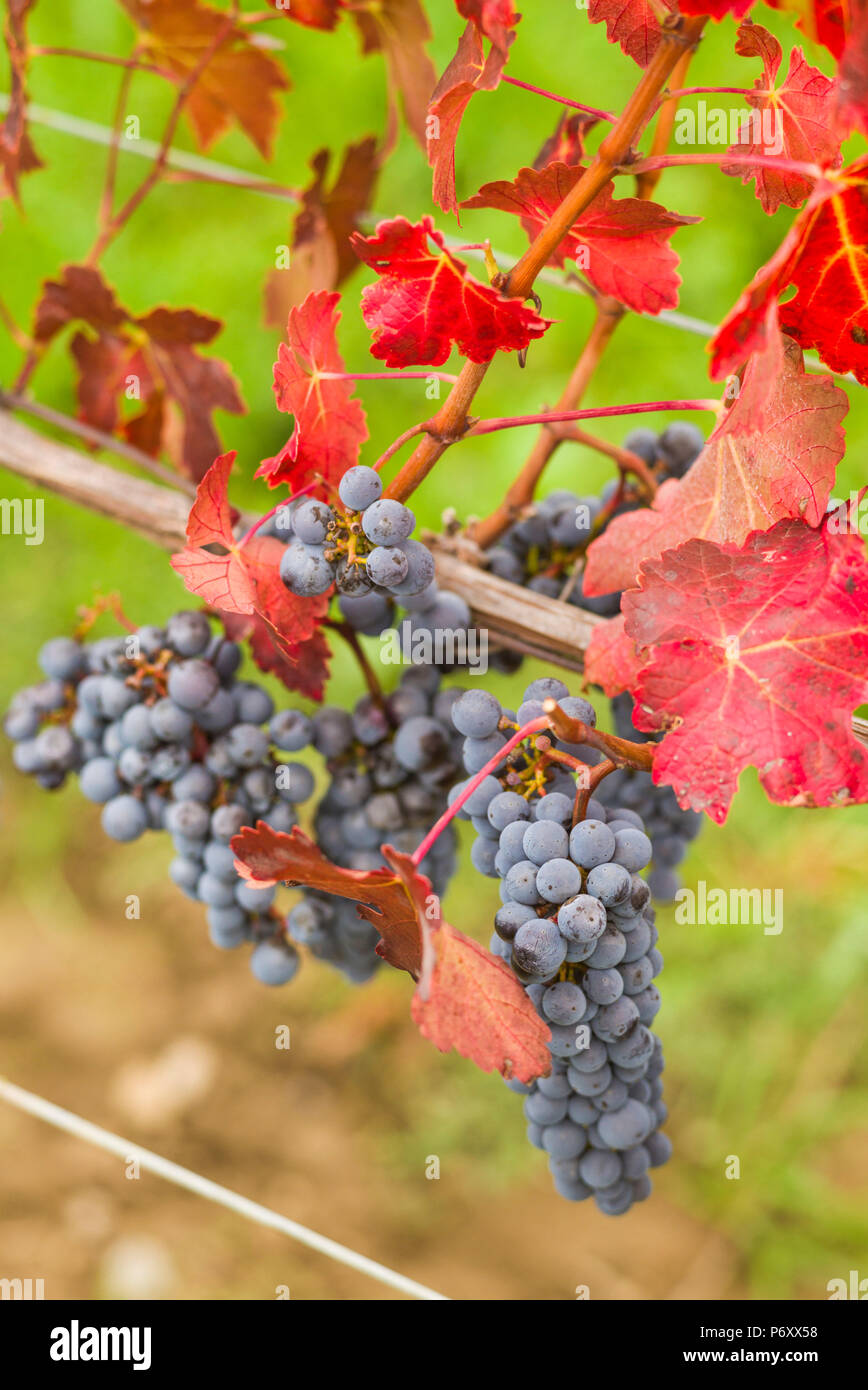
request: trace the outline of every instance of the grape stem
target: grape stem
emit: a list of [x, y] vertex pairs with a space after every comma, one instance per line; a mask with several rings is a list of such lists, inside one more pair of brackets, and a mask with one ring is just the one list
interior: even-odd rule
[[[482, 549], [488, 549], [532, 500], [543, 472], [567, 433], [566, 429], [547, 423], [541, 430], [530, 454], [501, 502], [490, 515], [469, 528], [471, 536]], [[595, 319], [589, 336], [557, 405], [557, 410], [566, 411], [578, 408], [606, 347], [625, 312], [623, 306], [612, 297], [600, 297], [595, 302]]]
[[495, 769], [501, 765], [510, 752], [528, 737], [551, 727], [549, 717], [541, 716], [521, 727], [507, 742], [484, 766], [481, 770], [470, 779], [452, 803], [435, 823], [411, 857], [414, 867], [418, 867], [432, 846], [458, 813], [475, 790]]
[[614, 114], [603, 110], [579, 103], [505, 74], [501, 77], [501, 81], [556, 102], [561, 105], [584, 112], [598, 120], [614, 123], [618, 117]]
[[379, 471], [384, 464], [410, 439], [422, 433], [426, 430], [428, 422], [421, 422], [411, 427], [396, 438], [380, 456], [373, 465], [374, 471]]
[[[672, 85], [667, 96], [661, 97], [661, 109], [657, 115], [650, 153], [651, 157], [665, 155], [668, 150], [678, 111], [678, 97], [682, 90], [693, 56], [693, 50], [686, 50], [671, 74]], [[663, 170], [653, 170], [636, 176], [636, 195], [641, 199], [651, 199]]]
[[[707, 21], [705, 16], [678, 18], [670, 27], [661, 31], [660, 43], [620, 116], [600, 146], [583, 175], [547, 221], [506, 279], [500, 292], [523, 301], [529, 297], [536, 278], [560, 244], [567, 232], [626, 160], [655, 109], [659, 97], [684, 51], [697, 46]], [[448, 397], [435, 418], [437, 432], [428, 431], [387, 489], [386, 495], [405, 503], [442, 456], [446, 443], [463, 434], [471, 405], [491, 363], [478, 364], [466, 361]]]
[[[605, 752], [611, 765], [607, 771], [624, 765], [651, 772], [655, 743], [639, 744], [600, 732], [580, 720], [568, 716], [553, 698], [543, 703], [544, 715], [523, 725], [466, 785], [424, 838], [411, 859], [417, 868], [435, 842], [485, 778], [496, 770], [519, 744], [534, 734], [549, 730], [566, 742], [585, 744]], [[574, 771], [587, 765], [558, 750], [547, 748], [541, 751], [545, 759], [571, 765]], [[596, 771], [598, 781], [608, 773], [600, 770], [607, 765], [602, 764], [590, 771], [590, 782], [595, 786], [594, 775]]]
[[293, 493], [291, 497], [278, 502], [267, 512], [260, 517], [256, 521], [242, 537], [238, 543], [238, 548], [242, 549], [253, 537], [266, 522], [272, 518], [281, 508], [289, 505], [301, 497], [306, 495], [319, 485], [320, 479], [316, 478], [303, 488]]
[[720, 401], [708, 398], [700, 399], [634, 403], [622, 405], [591, 408], [583, 410], [544, 412], [537, 414], [515, 417], [500, 417], [478, 421], [465, 431], [463, 438], [475, 437], [506, 429], [528, 425], [570, 423], [579, 420], [664, 411], [707, 410], [716, 413], [720, 410]]
[[658, 745], [653, 742], [637, 743], [604, 733], [580, 720], [567, 715], [553, 698], [548, 698], [543, 704], [547, 723], [557, 737], [569, 743], [585, 744], [605, 753], [619, 767], [628, 766], [644, 771], [652, 772], [654, 752]]
[[327, 618], [322, 621], [322, 626], [336, 632], [345, 641], [352, 651], [362, 674], [368, 691], [378, 708], [385, 710], [385, 697], [377, 675], [362, 647], [357, 634], [349, 623]]
[[622, 476], [631, 473], [637, 476], [652, 499], [656, 494], [658, 486], [657, 480], [645, 460], [631, 450], [621, 447], [577, 427], [565, 429], [562, 437], [566, 440], [586, 446], [613, 460]]
[[572, 827], [585, 818], [589, 801], [593, 792], [604, 778], [617, 769], [617, 764], [610, 758], [593, 767], [589, 770], [588, 787], [577, 787], [572, 819]]

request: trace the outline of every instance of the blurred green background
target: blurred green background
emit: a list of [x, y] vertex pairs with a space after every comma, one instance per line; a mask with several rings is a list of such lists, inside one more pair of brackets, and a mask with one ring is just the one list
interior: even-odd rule
[[[524, 1140], [520, 1099], [458, 1058], [438, 1055], [408, 1022], [409, 981], [388, 971], [359, 991], [311, 961], [289, 991], [265, 992], [240, 961], [210, 948], [202, 914], [167, 883], [165, 844], [109, 845], [74, 786], [51, 798], [14, 773], [4, 745], [0, 899], [0, 1028], [7, 1076], [460, 1298], [569, 1298], [585, 1282], [594, 1298], [825, 1298], [828, 1280], [868, 1270], [865, 837], [868, 810], [793, 812], [770, 806], [749, 773], [725, 827], [706, 826], [683, 871], [687, 883], [784, 889], [784, 930], [776, 937], [749, 926], [681, 926], [660, 910], [666, 1097], [676, 1155], [656, 1176], [652, 1200], [616, 1221], [553, 1194], [543, 1157]], [[0, 1107], [5, 1172], [0, 1195], [0, 1274], [45, 1276], [48, 1296], [268, 1298], [284, 1283], [296, 1298], [389, 1297], [374, 1284], [149, 1178], [127, 1182], [118, 1163]], [[274, 409], [270, 377], [278, 336], [263, 326], [261, 286], [290, 230], [291, 206], [252, 193], [191, 181], [157, 188], [107, 255], [103, 270], [131, 311], [191, 305], [226, 322], [214, 349], [237, 373], [250, 414], [219, 421], [225, 447], [238, 449], [237, 501], [264, 510], [273, 500], [251, 478], [257, 463], [284, 443], [290, 422]], [[47, 496], [44, 546], [2, 536], [3, 700], [35, 677], [38, 644], [72, 626], [76, 607], [98, 590], [119, 590], [133, 620], [157, 623], [186, 600], [164, 554], [119, 528]], [[341, 148], [384, 126], [383, 60], [360, 57], [352, 24], [323, 35], [280, 20], [268, 26], [293, 81], [272, 165], [235, 132], [214, 146], [213, 158], [300, 187], [315, 148]], [[46, 169], [22, 181], [23, 211], [3, 206], [1, 296], [14, 319], [27, 326], [42, 280], [85, 255], [94, 237], [106, 150], [37, 125], [32, 133]], [[792, 213], [766, 218], [751, 190], [707, 167], [667, 171], [656, 194], [669, 208], [706, 219], [677, 233], [684, 313], [716, 322], [783, 235]], [[569, 0], [527, 7], [509, 67], [512, 75], [590, 104], [619, 110], [639, 72]], [[703, 340], [654, 321], [628, 318], [602, 363], [586, 404], [702, 396], [710, 393]], [[560, 108], [507, 86], [472, 101], [457, 147], [458, 196], [533, 161]], [[492, 367], [475, 405], [481, 415], [534, 412], [557, 397], [591, 323], [588, 301], [545, 286], [543, 312], [557, 320], [521, 372], [505, 354]], [[436, 525], [444, 507], [482, 515], [497, 502], [533, 440], [517, 429], [453, 449], [413, 500], [422, 524]], [[119, 4], [58, 0], [36, 5], [29, 28], [35, 43], [127, 54], [134, 33]], [[110, 125], [120, 71], [73, 58], [35, 59], [30, 94], [39, 105]], [[405, 132], [376, 192], [376, 212], [413, 218], [432, 211], [426, 161]], [[364, 385], [371, 435], [368, 459], [429, 410], [422, 383]], [[752, 85], [757, 64], [733, 56], [734, 25], [712, 25], [690, 72], [690, 84]], [[498, 890], [464, 866], [445, 900], [450, 921], [486, 941]], [[838, 495], [864, 483], [868, 396], [854, 386]], [[72, 363], [57, 341], [32, 383], [41, 401], [75, 414]], [[605, 460], [565, 445], [545, 483], [593, 491], [609, 476]], [[145, 138], [159, 139], [172, 95], [157, 77], [137, 76], [129, 103]], [[492, 212], [467, 213], [462, 233], [517, 258], [526, 243], [516, 220]], [[357, 308], [362, 273], [345, 286], [341, 347], [351, 367], [369, 370], [368, 337]], [[461, 30], [451, 0], [429, 0], [434, 66], [442, 72]], [[353, 667], [337, 652], [329, 698], [342, 703], [361, 693]], [[20, 366], [20, 351], [0, 333], [0, 382], [8, 386]], [[147, 165], [123, 155], [120, 191], [130, 191]], [[496, 689], [514, 696], [542, 668], [531, 665]], [[756, 17], [793, 46], [787, 20], [764, 9]], [[124, 896], [141, 895], [142, 921], [124, 919]], [[292, 1051], [275, 1051], [274, 1028], [291, 1024]], [[30, 495], [12, 475], [2, 473], [4, 496]], [[425, 1180], [427, 1155], [441, 1157], [441, 1180]], [[627, 426], [602, 420], [598, 432], [618, 441]], [[731, 1154], [741, 1159], [738, 1181], [723, 1176]], [[828, 54], [811, 48], [809, 59], [829, 71]], [[176, 144], [194, 148], [183, 122]]]

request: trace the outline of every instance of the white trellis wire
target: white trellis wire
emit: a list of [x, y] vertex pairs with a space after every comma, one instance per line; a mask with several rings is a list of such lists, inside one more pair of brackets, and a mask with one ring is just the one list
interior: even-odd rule
[[223, 1186], [94, 1124], [55, 1104], [0, 1077], [0, 1099], [19, 1109], [126, 1161], [135, 1160], [144, 1169], [244, 1217], [257, 1224], [280, 1232], [335, 1261], [366, 1275], [412, 1298], [429, 1301], [448, 1301], [447, 1297], [361, 1254]]

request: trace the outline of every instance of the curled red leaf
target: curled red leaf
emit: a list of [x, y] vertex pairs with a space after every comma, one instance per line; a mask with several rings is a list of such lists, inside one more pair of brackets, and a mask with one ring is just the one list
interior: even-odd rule
[[[474, 363], [489, 362], [497, 351], [521, 350], [544, 333], [551, 323], [515, 299], [508, 298], [468, 274], [467, 265], [447, 249], [430, 216], [415, 225], [400, 217], [379, 224], [373, 237], [355, 236], [353, 243], [358, 257], [377, 271], [381, 281], [363, 290], [362, 305], [364, 320], [373, 333], [372, 355], [392, 367], [419, 365], [439, 366], [447, 361], [453, 345]], [[429, 238], [440, 249], [437, 254], [429, 248]]]
[[286, 343], [281, 344], [274, 370], [274, 390], [278, 409], [296, 417], [293, 434], [279, 454], [262, 462], [255, 476], [265, 478], [271, 488], [286, 484], [296, 491], [320, 474], [325, 490], [335, 487], [346, 470], [358, 462], [360, 446], [368, 438], [363, 408], [354, 396], [352, 382], [327, 379], [323, 373], [345, 373], [345, 366], [337, 345], [340, 294], [316, 291], [289, 314]]
[[[615, 199], [613, 181], [609, 181], [589, 204], [552, 254], [549, 263], [560, 267], [573, 258], [599, 292], [611, 296], [638, 312], [654, 314], [676, 305], [680, 280], [675, 269], [679, 259], [668, 243], [675, 229], [701, 220], [672, 213], [652, 201], [633, 198]], [[522, 168], [513, 182], [500, 181], [484, 185], [476, 196], [462, 203], [462, 208], [496, 208], [519, 216], [529, 239], [533, 240], [586, 172], [582, 166], [550, 163], [541, 169]]]

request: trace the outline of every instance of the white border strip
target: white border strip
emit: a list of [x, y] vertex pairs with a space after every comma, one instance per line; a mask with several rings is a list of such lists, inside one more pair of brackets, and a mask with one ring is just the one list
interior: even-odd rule
[[115, 1155], [123, 1160], [134, 1159], [145, 1169], [202, 1197], [235, 1212], [260, 1225], [275, 1230], [340, 1263], [358, 1271], [412, 1298], [430, 1301], [449, 1301], [447, 1297], [281, 1215], [165, 1158], [126, 1140], [0, 1077], [0, 1099], [84, 1141]]

